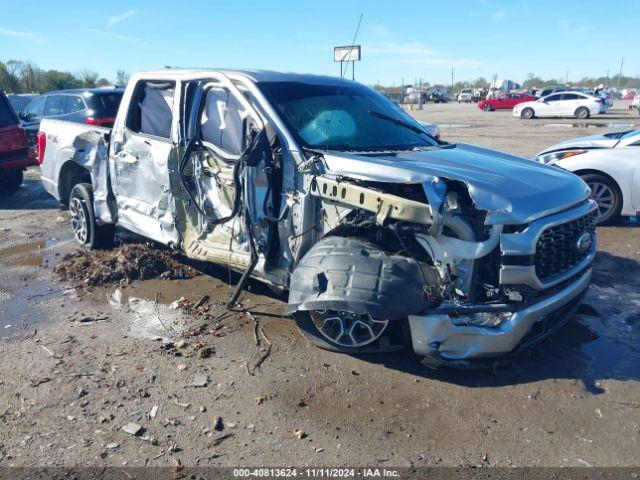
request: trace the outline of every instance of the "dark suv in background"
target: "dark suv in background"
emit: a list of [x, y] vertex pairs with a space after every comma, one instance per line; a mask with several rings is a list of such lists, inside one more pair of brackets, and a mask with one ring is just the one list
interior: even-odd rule
[[33, 144], [42, 118], [49, 118], [108, 127], [112, 127], [124, 90], [120, 88], [97, 88], [95, 89], [83, 89], [52, 91], [38, 96], [30, 102], [20, 116], [22, 126], [26, 129]]

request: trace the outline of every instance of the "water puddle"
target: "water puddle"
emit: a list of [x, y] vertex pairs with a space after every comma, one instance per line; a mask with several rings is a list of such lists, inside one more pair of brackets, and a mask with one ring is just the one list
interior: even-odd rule
[[543, 124], [542, 127], [557, 128], [603, 128], [612, 129], [627, 128], [631, 128], [635, 127], [635, 124], [625, 123], [606, 123], [584, 122], [576, 122], [572, 123], [555, 123]]
[[48, 254], [52, 246], [58, 246], [71, 240], [68, 239], [63, 240], [57, 239], [50, 239], [48, 240], [42, 240], [27, 242], [0, 249], [0, 263], [11, 266], [26, 266], [30, 267], [41, 266], [49, 262]]
[[47, 242], [43, 240], [20, 244], [10, 247], [0, 249], [0, 262], [3, 263], [14, 266], [40, 266], [44, 260], [44, 250], [47, 246]]

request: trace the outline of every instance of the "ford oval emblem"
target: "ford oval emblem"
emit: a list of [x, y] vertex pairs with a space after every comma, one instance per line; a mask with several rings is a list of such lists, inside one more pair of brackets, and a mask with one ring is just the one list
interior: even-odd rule
[[575, 245], [578, 252], [585, 252], [589, 250], [592, 244], [592, 235], [588, 232], [584, 232], [578, 237]]

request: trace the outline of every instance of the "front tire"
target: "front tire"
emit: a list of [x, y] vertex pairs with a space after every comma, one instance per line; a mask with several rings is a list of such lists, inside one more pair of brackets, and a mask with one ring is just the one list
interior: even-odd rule
[[623, 198], [620, 190], [617, 184], [610, 178], [604, 175], [598, 174], [587, 174], [580, 176], [591, 189], [591, 197], [598, 205], [597, 215], [598, 213], [597, 224], [604, 224], [612, 222], [618, 218], [622, 209]]
[[526, 119], [532, 119], [535, 117], [535, 113], [533, 109], [529, 107], [526, 107], [521, 113], [521, 118]]
[[492, 111], [493, 110], [490, 104], [486, 104], [484, 105], [483, 106], [483, 111], [488, 112]]
[[[385, 353], [404, 349], [409, 343], [409, 333], [403, 321], [388, 321], [374, 320], [369, 316], [347, 312], [319, 311], [297, 311], [294, 315], [295, 322], [302, 335], [313, 345], [319, 348], [330, 351], [349, 354], [370, 354]], [[357, 322], [365, 322], [365, 326], [359, 326]], [[353, 333], [349, 334], [350, 329]]]
[[111, 247], [113, 243], [114, 233], [114, 225], [97, 225], [95, 218], [95, 214], [93, 208], [93, 198], [91, 185], [86, 183], [80, 183], [75, 185], [71, 191], [69, 199], [69, 209], [71, 225], [76, 242], [80, 245], [90, 249], [107, 248]]
[[575, 117], [579, 119], [588, 119], [590, 116], [590, 112], [588, 108], [584, 107], [579, 107], [574, 113]]

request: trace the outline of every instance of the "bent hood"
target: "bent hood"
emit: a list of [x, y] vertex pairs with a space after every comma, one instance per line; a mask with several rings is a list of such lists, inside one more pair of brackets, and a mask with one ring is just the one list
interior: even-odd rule
[[560, 168], [546, 165], [502, 152], [466, 144], [457, 144], [452, 148], [432, 150], [377, 154], [325, 153], [324, 158], [330, 173], [356, 179], [392, 183], [419, 183], [452, 180], [464, 182], [476, 207], [487, 212], [486, 223], [491, 224], [523, 224], [565, 209], [584, 201], [589, 195], [589, 188], [580, 178]]

